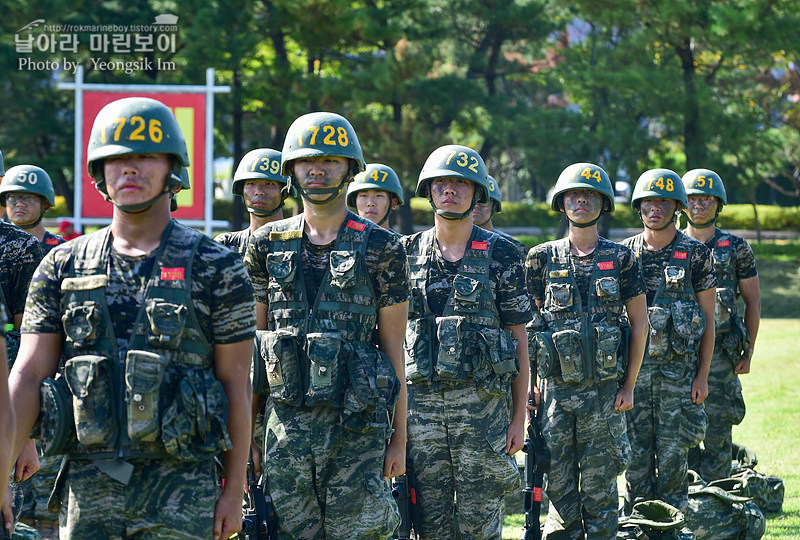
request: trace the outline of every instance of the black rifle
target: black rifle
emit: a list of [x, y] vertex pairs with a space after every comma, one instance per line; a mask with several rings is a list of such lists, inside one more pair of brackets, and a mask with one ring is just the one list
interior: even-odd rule
[[263, 486], [258, 482], [253, 469], [252, 457], [247, 463], [247, 477], [249, 494], [248, 498], [249, 504], [243, 515], [242, 530], [239, 534], [239, 539], [250, 540], [277, 540], [277, 521], [272, 511], [272, 500], [268, 492], [268, 485]]
[[[405, 474], [392, 479], [392, 495], [396, 501], [401, 515], [401, 522], [393, 537], [395, 540], [410, 540], [418, 535], [419, 527], [419, 509], [416, 502], [416, 483], [413, 465], [409, 462], [407, 465]], [[412, 529], [414, 532], [412, 537]]]
[[[525, 525], [523, 531], [523, 540], [541, 540], [541, 535], [539, 519], [542, 499], [543, 476], [549, 466], [550, 456], [541, 430], [540, 419], [542, 404], [536, 410], [531, 416], [531, 420], [529, 424], [523, 450], [526, 454], [525, 465], [525, 472], [526, 480], [523, 495], [525, 519]], [[531, 379], [531, 387], [529, 405], [535, 406], [535, 398], [533, 392], [534, 378], [532, 370]]]

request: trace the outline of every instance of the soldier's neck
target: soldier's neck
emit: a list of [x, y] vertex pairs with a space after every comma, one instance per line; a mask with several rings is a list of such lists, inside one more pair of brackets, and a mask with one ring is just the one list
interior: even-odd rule
[[643, 237], [645, 248], [651, 251], [657, 251], [662, 249], [670, 244], [676, 236], [677, 232], [674, 222], [665, 228], [660, 230], [655, 230], [645, 227]]
[[338, 234], [339, 230], [347, 215], [348, 211], [345, 202], [344, 197], [341, 196], [327, 204], [311, 204], [304, 200], [304, 231], [311, 242], [316, 245], [325, 245], [334, 241]]
[[589, 227], [581, 228], [570, 224], [569, 229], [570, 252], [574, 255], [581, 256], [585, 256], [594, 252], [599, 242], [599, 237], [596, 224]]
[[494, 232], [494, 229], [492, 219], [487, 220], [484, 224], [475, 224], [477, 225], [481, 228], [487, 231]]
[[716, 227], [712, 226], [702, 228], [698, 228], [694, 227], [690, 222], [687, 226], [685, 231], [688, 236], [701, 242], [701, 243], [705, 243], [714, 237]]
[[471, 215], [460, 220], [449, 220], [435, 214], [435, 235], [441, 252], [443, 257], [450, 262], [460, 261], [467, 247], [467, 243], [472, 233], [473, 225]]
[[276, 221], [283, 219], [282, 209], [271, 216], [265, 217], [258, 217], [253, 214], [250, 214], [250, 224], [249, 229], [252, 234], [258, 229], [268, 223]]
[[160, 244], [163, 233], [170, 221], [171, 217], [169, 209], [169, 198], [164, 197], [149, 209], [139, 213], [126, 213], [115, 207], [111, 223], [112, 243], [114, 249], [121, 254], [131, 256], [139, 256], [148, 254], [157, 248]]

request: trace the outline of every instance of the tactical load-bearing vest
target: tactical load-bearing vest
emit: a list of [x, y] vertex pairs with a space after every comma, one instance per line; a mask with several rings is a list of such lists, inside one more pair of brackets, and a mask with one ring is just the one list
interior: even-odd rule
[[[227, 431], [227, 401], [222, 385], [213, 375], [213, 350], [199, 326], [192, 303], [192, 262], [203, 235], [171, 220], [155, 254], [154, 270], [148, 280], [123, 362], [120, 358], [106, 296], [111, 240], [109, 227], [76, 239], [72, 244], [72, 257], [62, 283], [62, 319], [65, 338], [59, 378], [42, 384], [42, 396], [52, 394], [62, 379], [71, 397], [73, 418], [77, 444], [75, 448], [56, 449], [78, 459], [155, 458], [199, 459], [232, 448]], [[60, 428], [49, 425], [47, 415], [42, 415], [42, 436], [49, 437]]]
[[[681, 232], [677, 230], [668, 265], [664, 269], [664, 279], [655, 294], [652, 304], [648, 309], [648, 316], [650, 324], [650, 335], [644, 362], [652, 364], [664, 364], [662, 371], [668, 367], [676, 373], [683, 370], [687, 363], [696, 368], [700, 341], [705, 329], [705, 314], [697, 301], [691, 279], [690, 261], [697, 243]], [[631, 247], [641, 267], [643, 247], [643, 235], [637, 235], [632, 243]], [[675, 358], [685, 360], [685, 363], [673, 362]]]
[[[304, 220], [303, 214], [269, 224], [269, 252], [266, 263], [269, 276], [269, 290], [268, 331], [259, 332], [259, 349], [266, 366], [266, 377], [272, 399], [295, 406], [319, 406], [340, 407], [344, 427], [358, 431], [387, 424], [387, 410], [393, 409], [399, 394], [399, 382], [391, 360], [373, 344], [373, 332], [376, 327], [378, 309], [375, 292], [366, 266], [365, 253], [369, 237], [375, 225], [349, 211], [331, 252], [327, 273], [311, 306], [303, 272], [301, 254]], [[365, 423], [365, 416], [356, 413], [365, 413], [371, 419]]]
[[716, 335], [715, 348], [724, 350], [729, 353], [728, 357], [734, 364], [738, 362], [741, 353], [749, 348], [749, 335], [743, 320], [738, 311], [737, 299], [740, 293], [736, 276], [734, 255], [731, 243], [732, 236], [716, 227], [713, 241], [712, 252], [715, 273], [717, 280], [715, 315], [715, 323]]
[[627, 351], [630, 332], [621, 296], [618, 267], [620, 246], [601, 237], [594, 253], [593, 270], [590, 282], [587, 312], [583, 310], [581, 297], [572, 267], [569, 238], [547, 243], [548, 266], [545, 298], [541, 312], [546, 328], [535, 333], [533, 337], [538, 373], [541, 378], [559, 377], [566, 383], [581, 383], [585, 381], [604, 381], [624, 375], [627, 364]]
[[519, 371], [519, 362], [516, 355], [517, 340], [502, 327], [489, 280], [490, 265], [497, 235], [473, 225], [472, 233], [452, 285], [451, 291], [441, 317], [434, 316], [428, 305], [426, 287], [434, 254], [435, 232], [433, 228], [414, 235], [407, 247], [411, 296], [405, 342], [406, 376], [411, 383], [452, 383], [471, 378], [481, 382], [486, 391], [494, 395], [506, 395], [510, 384]]

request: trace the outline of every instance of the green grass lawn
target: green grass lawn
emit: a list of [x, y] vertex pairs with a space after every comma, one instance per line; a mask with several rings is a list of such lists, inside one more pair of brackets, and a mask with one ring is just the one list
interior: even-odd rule
[[[782, 514], [767, 514], [766, 540], [800, 540], [800, 245], [795, 242], [787, 244], [758, 244], [753, 246], [756, 255], [762, 292], [762, 321], [754, 353], [751, 373], [741, 377], [748, 412], [741, 425], [733, 427], [733, 440], [754, 450], [758, 458], [757, 471], [781, 477], [785, 484], [785, 496]], [[503, 540], [521, 539], [524, 515], [512, 513], [505, 518]], [[521, 511], [521, 506], [514, 508], [509, 505], [508, 512]]]

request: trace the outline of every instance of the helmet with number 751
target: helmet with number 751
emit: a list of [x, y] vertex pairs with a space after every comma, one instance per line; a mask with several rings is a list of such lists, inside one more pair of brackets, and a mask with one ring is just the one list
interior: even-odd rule
[[705, 195], [717, 197], [719, 200], [719, 209], [723, 205], [727, 204], [727, 196], [724, 184], [722, 180], [718, 174], [712, 170], [700, 168], [691, 170], [685, 174], [682, 179], [687, 195]]

